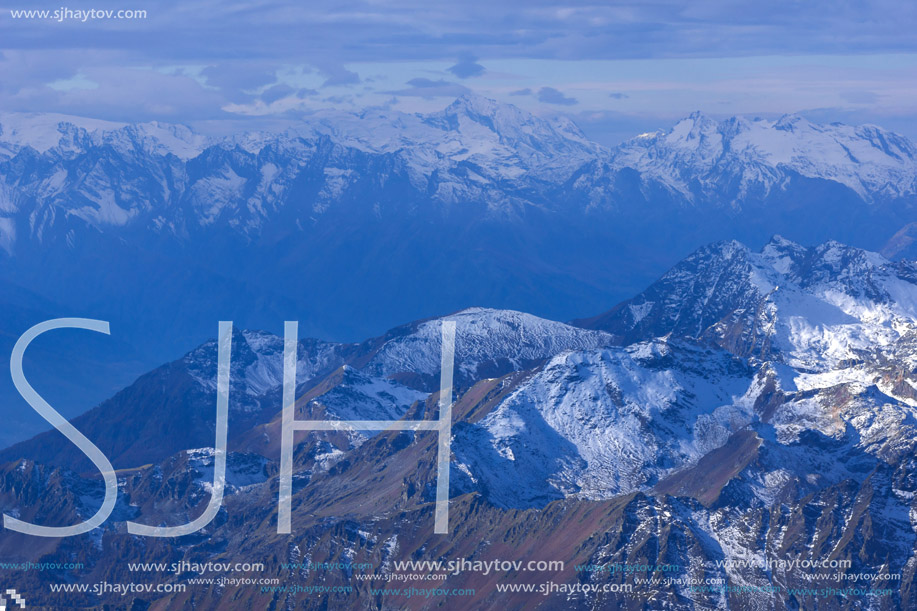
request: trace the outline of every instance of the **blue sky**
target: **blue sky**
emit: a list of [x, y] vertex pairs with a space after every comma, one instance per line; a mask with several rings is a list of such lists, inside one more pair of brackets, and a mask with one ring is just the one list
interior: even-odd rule
[[12, 19], [11, 9], [61, 9], [61, 4], [0, 0], [0, 110], [61, 112], [114, 120], [164, 120], [214, 131], [280, 125], [322, 108], [392, 107], [409, 112], [440, 109], [463, 92], [472, 91], [543, 114], [562, 113], [576, 120], [592, 138], [610, 144], [641, 131], [663, 127], [696, 109], [718, 117], [739, 114], [769, 116], [797, 112], [819, 121], [873, 122], [917, 139], [917, 3], [900, 1], [792, 1], [752, 2], [716, 0], [581, 3], [531, 0], [440, 2], [353, 0], [293, 2], [219, 2], [212, 0], [146, 3], [142, 0], [63, 5], [70, 9], [140, 9], [148, 12], [145, 20], [98, 20]]

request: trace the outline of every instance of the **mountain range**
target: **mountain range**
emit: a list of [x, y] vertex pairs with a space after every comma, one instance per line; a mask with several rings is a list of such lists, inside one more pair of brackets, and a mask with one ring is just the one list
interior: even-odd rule
[[[6, 323], [0, 331], [0, 352], [9, 352], [15, 339], [32, 324], [54, 317], [81, 316], [111, 321], [112, 337], [86, 340], [63, 334], [27, 354], [27, 370], [64, 414], [75, 416], [159, 363], [171, 360], [210, 337], [217, 320], [234, 320], [241, 328], [279, 330], [281, 321], [298, 319], [307, 335], [336, 341], [358, 341], [402, 322], [474, 306], [519, 310], [559, 321], [588, 316], [635, 293], [693, 250], [716, 239], [736, 239], [758, 247], [776, 232], [807, 246], [834, 239], [896, 258], [916, 256], [917, 148], [907, 139], [874, 126], [817, 125], [795, 115], [776, 120], [736, 117], [721, 122], [696, 112], [668, 129], [640, 135], [611, 149], [592, 142], [568, 119], [537, 117], [513, 106], [466, 95], [439, 112], [422, 115], [373, 108], [357, 114], [323, 111], [282, 132], [243, 133], [224, 137], [205, 136], [179, 124], [124, 124], [51, 114], [0, 113], [0, 302]], [[23, 439], [41, 426], [25, 412], [10, 410], [13, 416], [0, 444]], [[0, 380], [0, 402], [14, 406], [19, 401], [8, 380]]]
[[[233, 337], [228, 497], [213, 524], [175, 544], [126, 535], [121, 520], [176, 524], [198, 515], [210, 497], [217, 342], [209, 341], [177, 360], [155, 370], [73, 422], [108, 455], [119, 472], [121, 497], [112, 522], [92, 533], [35, 547], [20, 535], [5, 533], [0, 553], [17, 561], [74, 558], [85, 564], [79, 580], [123, 582], [126, 562], [266, 561], [265, 575], [301, 585], [354, 586], [358, 594], [328, 593], [316, 596], [267, 589], [196, 586], [183, 595], [137, 597], [131, 604], [167, 609], [207, 604], [213, 607], [305, 608], [394, 608], [404, 602], [375, 597], [368, 588], [384, 586], [396, 561], [439, 559], [564, 559], [567, 565], [549, 576], [555, 583], [636, 586], [635, 593], [585, 592], [539, 596], [539, 608], [864, 609], [864, 597], [813, 591], [851, 585], [820, 572], [767, 565], [774, 560], [849, 562], [848, 574], [892, 577], [890, 592], [866, 599], [877, 610], [915, 606], [917, 450], [917, 264], [834, 242], [807, 247], [777, 235], [757, 251], [735, 241], [718, 241], [696, 250], [642, 291], [602, 314], [566, 324], [511, 310], [469, 308], [441, 318], [418, 320], [357, 344], [300, 339], [297, 387], [299, 418], [346, 419], [437, 418], [440, 321], [456, 321], [456, 380], [451, 465], [450, 537], [432, 534], [437, 440], [427, 432], [304, 433], [296, 444], [292, 536], [276, 534], [277, 465], [279, 460], [282, 339], [265, 332], [238, 330]], [[101, 484], [75, 449], [51, 432], [0, 451], [0, 510], [26, 519], [67, 522], [92, 513], [101, 501]], [[451, 574], [441, 587], [475, 589], [460, 605], [511, 609], [532, 602], [523, 592], [498, 592], [497, 582], [537, 583], [534, 574]], [[23, 575], [20, 585], [54, 604], [45, 582], [76, 579], [74, 572]], [[353, 580], [353, 569], [289, 570], [304, 563], [371, 563], [376, 567], [369, 581]], [[675, 565], [662, 582], [651, 570], [610, 571], [577, 567]], [[410, 608], [458, 608], [447, 595], [411, 600]], [[68, 604], [97, 605], [122, 601], [88, 594]], [[162, 574], [157, 579], [186, 584], [189, 576]], [[689, 586], [727, 582], [735, 590]]]

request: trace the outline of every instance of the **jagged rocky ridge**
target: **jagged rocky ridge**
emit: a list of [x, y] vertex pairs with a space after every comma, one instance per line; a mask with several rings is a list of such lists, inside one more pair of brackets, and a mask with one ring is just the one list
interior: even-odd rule
[[[264, 333], [236, 332], [230, 421], [246, 423], [231, 440], [229, 496], [216, 522], [180, 547], [126, 537], [116, 519], [92, 535], [48, 545], [34, 554], [84, 558], [94, 578], [114, 578], [122, 570], [110, 557], [156, 560], [271, 557], [269, 572], [291, 579], [278, 565], [306, 549], [314, 560], [370, 561], [391, 570], [391, 558], [529, 558], [536, 551], [568, 560], [568, 568], [551, 579], [573, 583], [627, 582], [646, 575], [574, 572], [572, 564], [667, 563], [679, 565], [678, 579], [722, 578], [751, 589], [741, 594], [691, 590], [682, 584], [642, 587], [639, 595], [591, 594], [545, 597], [544, 608], [665, 607], [677, 609], [861, 608], [862, 598], [771, 594], [762, 588], [828, 586], [830, 581], [798, 571], [723, 565], [728, 561], [775, 559], [850, 560], [852, 573], [901, 573], [891, 595], [869, 599], [876, 609], [906, 608], [914, 604], [915, 454], [917, 279], [915, 265], [835, 243], [806, 248], [777, 236], [758, 253], [736, 242], [718, 242], [694, 253], [638, 296], [593, 319], [566, 326], [516, 312], [471, 309], [446, 317], [457, 321], [457, 391], [452, 460], [452, 537], [432, 536], [436, 436], [422, 433], [303, 435], [297, 445], [293, 537], [274, 533], [279, 427], [279, 339]], [[299, 409], [318, 417], [436, 418], [437, 320], [415, 322], [358, 345], [330, 345], [306, 339], [300, 343]], [[104, 418], [76, 421], [124, 470], [122, 519], [177, 523], [197, 514], [208, 499], [209, 432], [205, 424], [178, 447], [146, 428], [147, 455], [118, 451], [118, 442], [97, 426]], [[71, 521], [91, 505], [93, 481], [62, 470], [72, 458], [50, 436], [5, 451], [0, 508], [36, 519]], [[179, 378], [197, 388], [192, 407], [203, 424], [214, 418], [215, 345], [211, 342], [157, 373], [160, 388]], [[475, 587], [481, 594], [471, 602], [485, 608], [520, 604], [523, 599], [493, 591], [495, 576], [451, 576], [450, 587]], [[175, 399], [153, 394], [130, 411], [106, 404], [96, 410], [129, 429]], [[302, 597], [211, 588], [207, 600], [241, 596], [254, 607], [293, 604]], [[352, 583], [345, 573], [298, 574], [303, 583]], [[164, 608], [180, 608], [203, 596], [201, 592], [158, 600]], [[308, 607], [351, 604], [354, 599], [330, 594], [320, 601], [301, 599]], [[6, 554], [21, 557], [24, 538], [4, 533]], [[364, 597], [364, 608], [385, 608], [385, 602]], [[420, 607], [455, 602], [434, 597]]]
[[898, 257], [914, 255], [911, 223], [917, 221], [917, 156], [912, 142], [874, 126], [815, 125], [793, 115], [777, 120], [735, 118], [719, 122], [697, 112], [669, 129], [639, 136], [611, 150], [590, 142], [570, 120], [540, 118], [508, 105], [469, 95], [427, 116], [371, 109], [358, 114], [320, 113], [281, 133], [247, 133], [221, 138], [205, 137], [185, 127], [155, 123], [128, 125], [54, 115], [0, 114], [0, 282], [10, 286], [10, 313], [39, 304], [46, 317], [86, 312], [111, 321], [125, 343], [143, 347], [149, 369], [211, 336], [216, 319], [233, 319], [242, 327], [277, 329], [280, 320], [299, 318], [309, 335], [357, 341], [395, 324], [480, 303], [561, 320], [588, 315], [636, 293], [671, 265], [702, 244], [728, 237], [759, 245], [776, 232], [807, 245], [833, 238]]

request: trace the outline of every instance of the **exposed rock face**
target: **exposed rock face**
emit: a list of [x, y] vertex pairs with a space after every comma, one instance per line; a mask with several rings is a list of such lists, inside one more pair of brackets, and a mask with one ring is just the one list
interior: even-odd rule
[[[359, 595], [327, 592], [317, 597], [256, 587], [236, 588], [195, 584], [184, 593], [136, 598], [165, 609], [204, 604], [220, 608], [342, 607], [393, 608], [397, 603], [373, 593], [404, 560], [564, 559], [566, 567], [548, 574], [460, 572], [446, 579], [448, 588], [474, 588], [461, 607], [512, 608], [533, 600], [529, 593], [496, 590], [497, 584], [581, 583], [579, 592], [538, 595], [543, 608], [823, 609], [908, 608], [917, 605], [914, 583], [917, 467], [917, 276], [914, 265], [835, 243], [806, 248], [777, 237], [757, 253], [736, 242], [717, 243], [693, 253], [640, 295], [574, 327], [511, 311], [470, 309], [445, 317], [457, 321], [456, 388], [451, 464], [450, 537], [432, 534], [437, 435], [428, 432], [316, 433], [296, 437], [292, 536], [276, 534], [281, 339], [243, 330], [234, 337], [230, 420], [234, 423], [224, 506], [213, 524], [178, 543], [127, 536], [122, 521], [175, 525], [193, 519], [209, 500], [213, 463], [209, 425], [214, 415], [215, 344], [209, 343], [149, 375], [75, 423], [122, 467], [120, 502], [111, 522], [94, 533], [66, 540], [37, 542], [11, 533], [0, 533], [0, 550], [10, 561], [76, 557], [87, 569], [29, 574], [13, 585], [30, 590], [38, 604], [63, 604], [47, 588], [48, 581], [132, 581], [126, 562], [264, 561], [267, 576], [303, 585], [353, 586]], [[343, 419], [437, 418], [438, 320], [423, 320], [357, 345], [300, 341], [299, 417]], [[92, 512], [102, 499], [99, 480], [63, 469], [74, 452], [49, 436], [4, 451], [0, 480], [0, 510], [42, 523], [71, 523]], [[352, 569], [312, 570], [288, 564], [305, 562], [373, 563], [375, 580], [357, 579]], [[787, 561], [848, 563], [840, 573], [873, 576], [855, 585], [832, 569], [792, 567]], [[460, 608], [456, 599], [440, 595], [408, 601], [410, 608]], [[123, 604], [119, 597], [86, 595], [67, 598], [69, 605]], [[891, 589], [871, 598], [825, 592], [853, 586]], [[159, 572], [145, 578], [187, 584], [194, 575]], [[666, 571], [609, 571], [613, 565], [666, 565]], [[115, 435], [116, 428], [143, 431], [140, 439]], [[605, 592], [585, 587], [618, 584]], [[144, 425], [161, 416], [163, 427]]]

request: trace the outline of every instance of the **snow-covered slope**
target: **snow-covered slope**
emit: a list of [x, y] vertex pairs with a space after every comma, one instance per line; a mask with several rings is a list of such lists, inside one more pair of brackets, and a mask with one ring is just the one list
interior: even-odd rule
[[470, 308], [449, 316], [424, 322], [398, 332], [381, 346], [366, 366], [366, 370], [380, 376], [408, 373], [431, 377], [439, 374], [441, 360], [441, 320], [456, 321], [455, 371], [457, 384], [464, 386], [484, 377], [496, 377], [512, 371], [522, 370], [566, 350], [579, 350], [596, 348], [609, 345], [613, 338], [605, 332], [584, 329], [545, 319], [521, 312], [483, 308]]
[[[640, 138], [611, 152], [589, 142], [569, 120], [539, 118], [512, 106], [469, 95], [427, 116], [371, 109], [359, 114], [318, 113], [283, 132], [244, 133], [210, 139], [183, 127], [155, 123], [127, 125], [57, 115], [0, 115], [0, 283], [20, 286], [65, 314], [84, 311], [111, 322], [127, 345], [144, 346], [149, 360], [129, 373], [134, 376], [210, 338], [214, 322], [228, 310], [239, 328], [272, 328], [278, 321], [299, 319], [307, 335], [355, 342], [398, 324], [479, 304], [566, 320], [596, 312], [632, 295], [697, 245], [728, 237], [756, 244], [779, 232], [807, 244], [833, 239], [877, 249], [906, 224], [916, 221], [912, 143], [878, 128], [737, 119], [718, 123], [697, 115], [665, 133]], [[16, 400], [14, 392], [0, 388], [0, 401]], [[8, 338], [23, 331], [5, 328]]]
[[[482, 202], [502, 210], [521, 203], [550, 207], [557, 188], [568, 189], [561, 199], [614, 198], [614, 193], [595, 194], [606, 187], [601, 177], [635, 169], [646, 184], [660, 184], [690, 202], [716, 206], [741, 206], [742, 200], [784, 188], [793, 176], [821, 179], [846, 186], [867, 202], [907, 197], [917, 193], [917, 147], [907, 139], [874, 126], [819, 125], [791, 115], [776, 121], [736, 117], [720, 122], [696, 112], [666, 131], [640, 135], [610, 151], [592, 142], [568, 119], [541, 119], [510, 105], [468, 94], [441, 111], [425, 115], [371, 109], [358, 114], [324, 111], [283, 132], [239, 134], [224, 138], [205, 137], [184, 126], [153, 122], [131, 125], [59, 115], [0, 114], [0, 161], [38, 152], [44, 163], [41, 171], [20, 176], [21, 163], [4, 169], [4, 212], [32, 215], [30, 238], [45, 239], [48, 226], [62, 223], [58, 215], [73, 216], [98, 228], [140, 223], [145, 231], [182, 233], [220, 221], [246, 234], [258, 230], [288, 204], [297, 177], [317, 171], [316, 201], [310, 202], [313, 214], [322, 214], [352, 190], [363, 188], [365, 177], [383, 185], [402, 174], [414, 189], [441, 203]], [[188, 202], [195, 213], [190, 219], [181, 208]]]
[[[470, 308], [451, 315], [398, 327], [379, 338], [371, 339], [358, 346], [308, 339], [300, 340], [297, 365], [297, 386], [315, 381], [343, 365], [346, 379], [354, 378], [353, 387], [369, 387], [378, 379], [409, 376], [408, 381], [425, 387], [424, 377], [432, 383], [431, 390], [438, 387], [441, 362], [441, 329], [443, 320], [456, 321], [455, 382], [464, 387], [484, 377], [500, 375], [529, 368], [567, 350], [587, 350], [611, 345], [613, 337], [607, 332], [581, 328], [515, 311], [483, 308]], [[283, 375], [283, 338], [263, 331], [235, 330], [233, 339], [231, 362], [231, 399], [236, 396], [260, 397], [280, 389]], [[215, 392], [216, 341], [209, 341], [188, 354], [179, 362], [204, 389]], [[418, 397], [411, 395], [408, 405]], [[389, 418], [393, 414], [382, 414], [381, 418]]]
[[[283, 380], [283, 338], [261, 331], [234, 330], [231, 354], [230, 397], [239, 401], [231, 401], [231, 405], [236, 404], [271, 393], [281, 387]], [[328, 373], [345, 363], [341, 344], [312, 339], [304, 339], [299, 344], [297, 367], [297, 383], [302, 384]], [[186, 355], [181, 362], [192, 378], [208, 391], [216, 392], [217, 341], [209, 341]]]
[[708, 192], [729, 183], [737, 184], [740, 198], [757, 186], [765, 191], [780, 187], [790, 173], [837, 182], [849, 187], [867, 201], [877, 197], [900, 197], [917, 193], [917, 147], [907, 139], [872, 125], [854, 127], [841, 124], [818, 125], [798, 116], [786, 115], [775, 121], [737, 117], [719, 122], [701, 113], [693, 113], [668, 130], [644, 134], [624, 143], [614, 151], [612, 168], [635, 168], [645, 179], [658, 181], [692, 199], [698, 186]]
[[105, 134], [122, 130], [128, 124], [53, 113], [0, 113], [0, 142], [7, 154], [11, 154], [27, 146], [41, 153], [57, 148], [62, 149], [66, 148], [76, 129], [88, 136], [95, 136], [100, 138]]
[[[571, 121], [540, 119], [513, 106], [470, 95], [461, 98], [442, 111], [428, 116], [373, 110], [357, 114], [322, 111], [304, 123], [280, 133], [248, 133], [217, 139], [196, 134], [186, 127], [155, 122], [131, 125], [58, 115], [9, 113], [0, 115], [0, 160], [31, 150], [40, 154], [55, 166], [25, 182], [12, 175], [4, 182], [16, 184], [16, 193], [9, 204], [34, 195], [57, 201], [57, 206], [95, 226], [120, 226], [136, 220], [157, 232], [165, 228], [178, 233], [186, 223], [209, 225], [220, 215], [237, 217], [230, 225], [245, 230], [238, 216], [244, 210], [258, 226], [285, 204], [294, 178], [316, 154], [328, 157], [319, 161], [324, 184], [319, 191], [320, 199], [333, 203], [347, 188], [352, 188], [365, 168], [352, 157], [394, 158], [418, 191], [430, 189], [432, 175], [436, 174], [435, 200], [481, 199], [485, 190], [493, 193], [483, 199], [507, 199], [504, 181], [519, 182], [511, 191], [531, 182], [565, 180], [576, 168], [594, 157], [607, 155], [600, 146], [588, 141]], [[175, 218], [173, 205], [187, 196], [196, 203], [196, 218]], [[66, 161], [87, 156], [94, 158], [117, 156], [113, 163], [98, 165], [98, 160], [75, 167]], [[132, 197], [131, 190], [154, 187], [149, 197]], [[42, 226], [53, 219], [42, 219], [32, 233], [43, 234]], [[173, 154], [182, 164], [195, 163], [179, 168], [168, 159]], [[254, 158], [240, 160], [239, 152]], [[141, 184], [150, 176], [155, 184]], [[317, 204], [317, 212], [329, 204]], [[84, 189], [86, 178], [93, 184]]]
[[346, 420], [396, 420], [402, 418], [409, 407], [416, 402], [425, 400], [429, 394], [408, 387], [386, 378], [374, 377], [344, 364], [338, 383], [332, 388], [311, 401], [307, 409], [313, 414], [320, 410], [322, 419]]
[[466, 176], [474, 181], [515, 180], [534, 172], [540, 180], [564, 179], [580, 165], [597, 156], [608, 155], [602, 147], [592, 142], [570, 121], [542, 119], [508, 104], [501, 104], [479, 96], [467, 95], [458, 99], [443, 110], [425, 116], [394, 111], [370, 110], [357, 114], [347, 114], [327, 111], [319, 113], [298, 132], [306, 138], [324, 135], [345, 146], [351, 146], [367, 152], [405, 155], [415, 172], [422, 174], [444, 169], [453, 164], [466, 164], [480, 174]]
[[679, 342], [672, 344], [661, 340], [634, 344], [622, 349], [561, 353], [515, 389], [496, 407], [476, 424], [460, 428], [454, 447], [458, 469], [494, 502], [509, 507], [543, 506], [547, 501], [567, 495], [595, 499], [608, 498], [654, 484], [669, 471], [681, 468], [725, 443], [729, 436], [752, 420], [754, 399], [757, 389], [751, 368], [727, 353]]
[[757, 254], [738, 242], [721, 242], [699, 250], [673, 268], [643, 293], [600, 316], [582, 323], [589, 327], [604, 329], [630, 342], [670, 334], [709, 339], [739, 354], [778, 359], [797, 368], [830, 370], [847, 360], [860, 358], [862, 351], [873, 352], [913, 331], [917, 322], [917, 266], [912, 261], [891, 262], [880, 255], [832, 242], [808, 249], [777, 236]]
[[[517, 312], [474, 308], [443, 317], [457, 322], [456, 365], [460, 376], [453, 425], [450, 517], [456, 556], [547, 553], [567, 544], [564, 556], [595, 565], [668, 566], [672, 580], [654, 592], [654, 605], [680, 610], [727, 607], [717, 590], [702, 598], [682, 585], [689, 579], [723, 579], [750, 592], [738, 609], [772, 609], [773, 587], [847, 587], [851, 580], [764, 565], [766, 560], [851, 560], [849, 575], [900, 574], [902, 584], [913, 584], [917, 525], [917, 273], [914, 262], [892, 262], [870, 252], [831, 242], [808, 248], [777, 236], [758, 253], [737, 242], [718, 242], [694, 253], [633, 300], [590, 322], [614, 333], [578, 328]], [[326, 559], [386, 561], [444, 544], [431, 528], [439, 440], [433, 434], [392, 431], [373, 435], [303, 434], [295, 449], [294, 519], [301, 539], [290, 543], [289, 558], [303, 559], [299, 544]], [[161, 368], [75, 424], [114, 457], [125, 499], [114, 519], [164, 523], [191, 520], [210, 496], [215, 343]], [[359, 345], [300, 341], [300, 411], [322, 418], [373, 419], [431, 417], [432, 397], [418, 386], [437, 383], [441, 318], [410, 323]], [[246, 428], [231, 439], [225, 516], [207, 526], [206, 536], [186, 542], [199, 557], [242, 558], [276, 540], [276, 479], [279, 444], [280, 339], [264, 332], [237, 331], [233, 344], [233, 401], [261, 401], [262, 419], [236, 407], [229, 422]], [[99, 486], [21, 459], [46, 451], [47, 464], [74, 464], [81, 454], [47, 434], [4, 453], [0, 466], [0, 509], [30, 519], [36, 509], [72, 520], [100, 500]], [[102, 567], [112, 566], [101, 544], [123, 543], [121, 529], [111, 524], [103, 535], [74, 540], [72, 548]], [[880, 608], [912, 608], [916, 599], [910, 587], [891, 588]], [[578, 599], [572, 609], [619, 608], [627, 599]], [[600, 570], [576, 572], [593, 586], [626, 577]], [[171, 551], [127, 541], [124, 549], [163, 556]], [[822, 597], [843, 610], [851, 599]], [[572, 608], [570, 599], [549, 599], [559, 608]], [[322, 584], [338, 574], [330, 570], [321, 574]]]
[[[456, 430], [456, 467], [466, 488], [480, 491], [496, 504], [509, 507], [541, 506], [559, 497], [607, 498], [635, 490], [647, 490], [716, 451], [724, 452], [730, 438], [741, 431], [766, 437], [765, 448], [786, 457], [786, 464], [757, 465], [750, 493], [769, 503], [791, 486], [806, 488], [847, 478], [856, 464], [818, 469], [816, 456], [796, 447], [802, 438], [825, 438], [837, 446], [836, 452], [888, 460], [909, 450], [917, 403], [917, 378], [911, 365], [917, 328], [917, 267], [911, 262], [892, 263], [877, 254], [831, 242], [810, 249], [776, 236], [759, 254], [736, 242], [721, 242], [697, 251], [643, 293], [590, 323], [613, 332], [625, 348], [565, 351], [514, 384], [482, 417]], [[754, 444], [738, 443], [744, 463]]]

